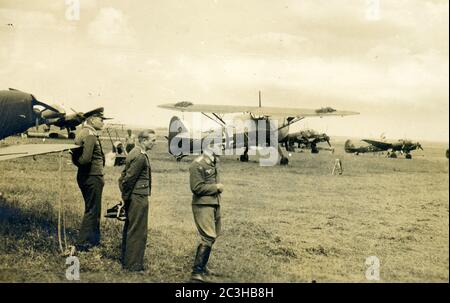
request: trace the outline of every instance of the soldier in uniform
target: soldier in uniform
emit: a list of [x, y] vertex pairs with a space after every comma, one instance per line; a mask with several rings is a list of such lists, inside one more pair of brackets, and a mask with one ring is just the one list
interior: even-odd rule
[[148, 198], [151, 193], [151, 168], [149, 158], [147, 152], [152, 149], [156, 141], [156, 135], [152, 129], [147, 131], [141, 131], [138, 135], [138, 141], [135, 147], [131, 150], [126, 159], [125, 167], [119, 180], [119, 185], [125, 206], [126, 219], [123, 231], [122, 246], [122, 254], [121, 259], [123, 268], [132, 271], [140, 271], [144, 270], [144, 257], [147, 240], [149, 203]]
[[190, 187], [193, 194], [192, 201], [192, 208], [194, 220], [201, 240], [198, 246], [191, 277], [191, 281], [207, 282], [204, 276], [210, 273], [206, 266], [210, 255], [213, 244], [220, 233], [221, 227], [220, 202], [220, 195], [223, 191], [223, 186], [220, 182], [219, 175], [217, 169], [218, 154], [211, 148], [204, 149], [203, 154], [193, 161], [189, 169], [190, 175]]
[[103, 170], [105, 163], [105, 157], [102, 148], [101, 142], [98, 136], [98, 131], [102, 130], [104, 125], [103, 120], [103, 112], [100, 112], [92, 116], [87, 119], [85, 124], [81, 130], [77, 135], [75, 139], [75, 144], [82, 146], [82, 152], [76, 160], [76, 164], [78, 167], [77, 182], [83, 196], [85, 204], [85, 210], [76, 246], [79, 251], [84, 251], [88, 250], [92, 247], [100, 244], [100, 223], [101, 209], [102, 193], [104, 185]]

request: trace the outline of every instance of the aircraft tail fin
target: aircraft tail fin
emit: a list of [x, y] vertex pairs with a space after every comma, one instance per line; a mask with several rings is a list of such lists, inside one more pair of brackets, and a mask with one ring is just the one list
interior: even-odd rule
[[350, 141], [352, 140], [346, 140], [345, 145], [345, 151], [348, 153], [352, 153], [354, 151], [355, 147], [354, 144]]
[[[182, 149], [183, 143], [189, 136], [190, 131], [186, 124], [186, 122], [181, 119], [177, 116], [173, 116], [170, 121], [169, 126], [169, 131], [168, 136], [165, 136], [168, 141], [168, 145], [169, 153], [175, 156], [179, 156], [183, 154], [177, 149]], [[179, 134], [184, 134], [184, 136], [178, 136], [181, 137], [186, 137], [184, 138], [176, 138]], [[172, 139], [176, 139], [175, 141]]]
[[188, 127], [186, 126], [185, 122], [178, 117], [177, 116], [173, 116], [170, 121], [169, 126], [169, 132], [167, 137], [165, 137], [170, 141], [176, 136], [181, 133], [188, 133], [189, 131]]

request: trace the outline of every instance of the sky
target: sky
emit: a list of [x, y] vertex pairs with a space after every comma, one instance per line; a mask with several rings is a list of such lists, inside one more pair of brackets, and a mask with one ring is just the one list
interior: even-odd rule
[[[262, 101], [265, 106], [316, 108], [328, 106], [341, 110], [359, 111], [361, 115], [341, 118], [307, 118], [291, 129], [313, 128], [337, 136], [376, 138], [383, 134], [387, 137], [448, 142], [449, 132], [449, 6], [448, 1], [430, 0], [193, 0], [186, 1], [172, 0], [133, 1], [105, 0], [0, 0], [0, 89], [15, 88], [32, 93], [41, 101], [62, 105], [68, 110], [86, 111], [104, 105], [106, 115], [115, 118], [114, 122], [151, 127], [167, 127], [171, 116], [178, 113], [158, 108], [158, 104], [183, 101], [209, 104], [258, 105], [258, 91], [262, 90]], [[185, 114], [187, 121], [193, 117]]]

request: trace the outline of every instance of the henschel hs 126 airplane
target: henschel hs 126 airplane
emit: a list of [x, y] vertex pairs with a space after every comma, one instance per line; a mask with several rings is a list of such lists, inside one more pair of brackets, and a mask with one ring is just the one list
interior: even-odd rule
[[[224, 150], [230, 149], [245, 148], [244, 152], [240, 157], [240, 161], [244, 162], [248, 162], [248, 152], [250, 147], [262, 148], [269, 147], [277, 148], [280, 165], [288, 165], [288, 158], [284, 156], [279, 145], [285, 141], [289, 133], [289, 126], [307, 117], [317, 117], [340, 116], [355, 115], [360, 113], [349, 111], [339, 111], [329, 107], [314, 109], [267, 107], [261, 106], [261, 94], [259, 94], [259, 106], [240, 106], [220, 105], [194, 104], [186, 101], [177, 103], [158, 105], [161, 108], [183, 112], [198, 112], [209, 118], [219, 124], [221, 128], [213, 132], [221, 135], [220, 142]], [[170, 122], [168, 138], [169, 144], [169, 153], [179, 159], [188, 155], [201, 153], [206, 145], [205, 142], [209, 135], [205, 135], [200, 138], [194, 138], [183, 122], [177, 117], [173, 117]], [[235, 125], [228, 125], [220, 115], [229, 114], [232, 113], [244, 113], [235, 121]], [[237, 128], [236, 121], [242, 121], [239, 124]]]

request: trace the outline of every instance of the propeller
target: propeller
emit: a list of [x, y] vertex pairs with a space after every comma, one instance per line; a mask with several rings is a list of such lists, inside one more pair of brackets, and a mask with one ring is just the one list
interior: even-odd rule
[[423, 152], [423, 149], [420, 143], [418, 141], [416, 145], [417, 145], [417, 148], [421, 149]]

